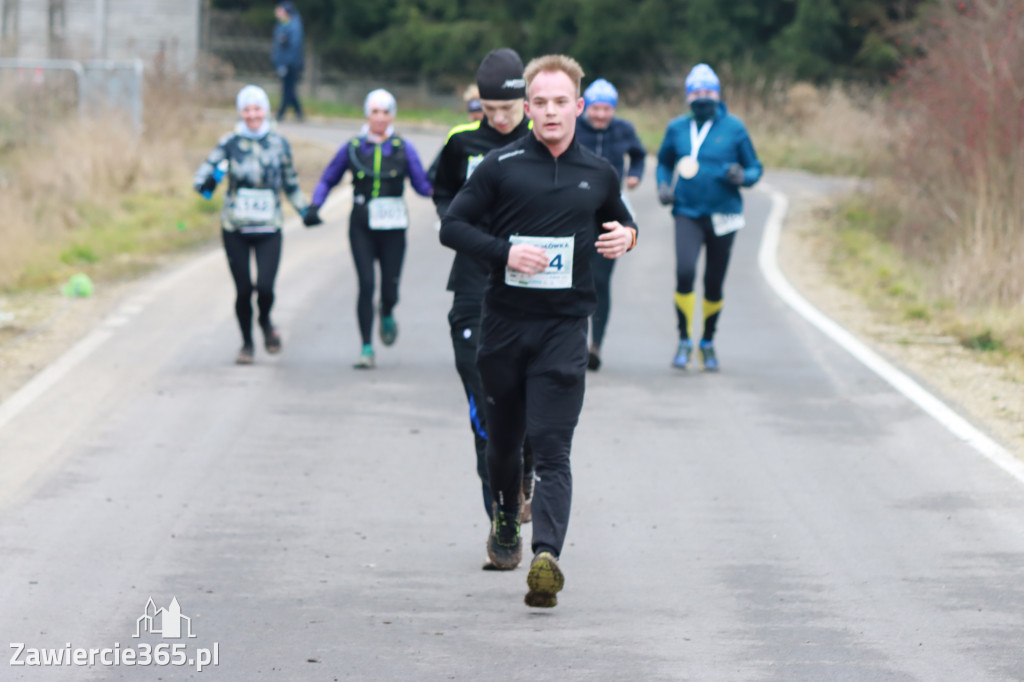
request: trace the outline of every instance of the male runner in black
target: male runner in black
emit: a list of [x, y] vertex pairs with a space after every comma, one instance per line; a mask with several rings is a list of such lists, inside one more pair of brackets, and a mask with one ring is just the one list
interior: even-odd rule
[[[517, 53], [507, 47], [491, 51], [482, 61], [476, 73], [484, 119], [457, 126], [451, 130], [436, 162], [433, 198], [439, 217], [443, 218], [448, 206], [487, 153], [529, 133], [529, 121], [524, 114], [525, 83], [522, 62]], [[489, 518], [493, 518], [493, 507], [486, 459], [487, 425], [479, 373], [477, 369], [477, 350], [482, 302], [490, 267], [486, 261], [465, 253], [456, 253], [446, 289], [453, 292], [453, 303], [448, 316], [456, 367], [463, 384], [469, 406], [470, 423], [474, 436], [477, 459], [477, 472], [481, 481], [484, 505]], [[522, 521], [526, 523], [533, 482], [532, 459], [527, 448], [523, 477], [524, 508]], [[488, 563], [483, 567], [490, 570], [495, 565]]]
[[620, 197], [619, 178], [609, 163], [574, 142], [575, 124], [585, 105], [580, 95], [581, 67], [571, 58], [553, 54], [533, 60], [525, 70], [527, 89], [526, 113], [533, 122], [533, 133], [488, 154], [450, 205], [441, 225], [441, 243], [487, 261], [491, 267], [484, 303], [478, 357], [489, 426], [487, 453], [492, 493], [498, 505], [487, 543], [490, 560], [499, 567], [513, 568], [521, 562], [522, 546], [519, 530], [518, 498], [522, 465], [519, 451], [525, 436], [532, 444], [537, 478], [533, 504], [533, 559], [527, 579], [526, 605], [552, 608], [565, 581], [557, 561], [564, 542], [571, 504], [570, 448], [583, 400], [587, 359], [587, 322], [596, 305], [589, 259], [595, 248], [606, 258], [617, 258], [635, 245], [637, 228]]

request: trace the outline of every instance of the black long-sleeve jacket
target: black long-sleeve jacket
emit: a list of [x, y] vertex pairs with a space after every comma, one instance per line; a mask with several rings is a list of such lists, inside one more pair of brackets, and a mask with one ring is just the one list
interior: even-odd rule
[[[485, 298], [486, 306], [498, 313], [516, 317], [587, 317], [593, 313], [596, 299], [590, 261], [602, 223], [615, 220], [636, 230], [636, 225], [621, 199], [618, 176], [610, 164], [574, 141], [559, 157], [553, 157], [547, 148], [532, 133], [487, 155], [452, 202], [442, 221], [440, 239], [444, 245], [487, 261], [492, 268]], [[507, 283], [506, 265], [513, 236], [572, 238], [571, 285], [564, 288], [536, 289]], [[549, 266], [549, 271], [566, 266], [565, 259], [555, 259]]]
[[[486, 119], [457, 126], [451, 130], [436, 162], [433, 199], [439, 217], [443, 218], [449, 205], [487, 153], [529, 133], [530, 121], [525, 117], [510, 133], [502, 134], [491, 126]], [[487, 262], [465, 253], [457, 252], [453, 261], [447, 285], [449, 291], [482, 296], [486, 285], [490, 267]]]

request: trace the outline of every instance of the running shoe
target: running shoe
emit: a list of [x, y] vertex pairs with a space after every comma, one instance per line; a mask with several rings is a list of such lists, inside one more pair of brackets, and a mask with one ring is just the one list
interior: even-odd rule
[[589, 370], [596, 371], [601, 367], [600, 349], [596, 345], [591, 345], [588, 352], [588, 361], [587, 366]]
[[240, 349], [236, 358], [236, 364], [245, 365], [253, 364], [254, 360], [254, 346], [250, 343], [246, 343]]
[[541, 608], [550, 608], [557, 605], [557, 593], [563, 589], [564, 583], [564, 576], [559, 567], [556, 557], [548, 551], [542, 551], [536, 555], [531, 563], [527, 577], [527, 582], [529, 590], [524, 599], [526, 606]]
[[517, 568], [522, 558], [522, 542], [520, 534], [520, 524], [518, 516], [496, 510], [487, 542], [487, 553], [491, 563], [497, 570], [511, 570]]
[[699, 344], [704, 370], [708, 372], [715, 372], [719, 370], [719, 364], [712, 341], [702, 340]]
[[672, 366], [678, 369], [685, 370], [689, 368], [691, 354], [693, 349], [692, 341], [688, 339], [680, 339], [677, 352], [672, 362]]
[[379, 334], [382, 342], [385, 346], [389, 346], [393, 345], [397, 337], [398, 331], [397, 323], [393, 315], [389, 315], [380, 317]]
[[282, 346], [281, 337], [274, 326], [266, 326], [263, 330], [266, 351], [271, 354], [275, 354], [281, 352]]
[[353, 364], [353, 368], [358, 369], [371, 369], [375, 367], [375, 355], [371, 346], [365, 345], [358, 360]]

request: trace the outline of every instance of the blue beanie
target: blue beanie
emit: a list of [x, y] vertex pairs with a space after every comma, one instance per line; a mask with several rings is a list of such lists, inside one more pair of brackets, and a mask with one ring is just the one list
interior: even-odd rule
[[711, 90], [720, 93], [720, 82], [718, 77], [709, 65], [701, 63], [693, 67], [686, 79], [685, 84], [685, 90], [687, 95], [698, 90]]
[[617, 107], [618, 95], [616, 88], [607, 80], [602, 78], [594, 81], [584, 92], [585, 107], [589, 107], [592, 103], [607, 103], [613, 107]]

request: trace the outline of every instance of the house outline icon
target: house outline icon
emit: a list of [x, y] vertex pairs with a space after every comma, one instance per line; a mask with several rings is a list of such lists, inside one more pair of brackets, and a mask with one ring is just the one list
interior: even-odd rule
[[191, 618], [181, 614], [181, 608], [175, 596], [167, 608], [157, 608], [151, 596], [147, 602], [144, 610], [144, 614], [137, 619], [136, 631], [132, 638], [140, 638], [142, 632], [148, 632], [152, 634], [160, 634], [163, 639], [180, 639], [182, 635], [182, 621], [185, 621], [185, 631], [187, 638], [196, 638], [191, 629]]

